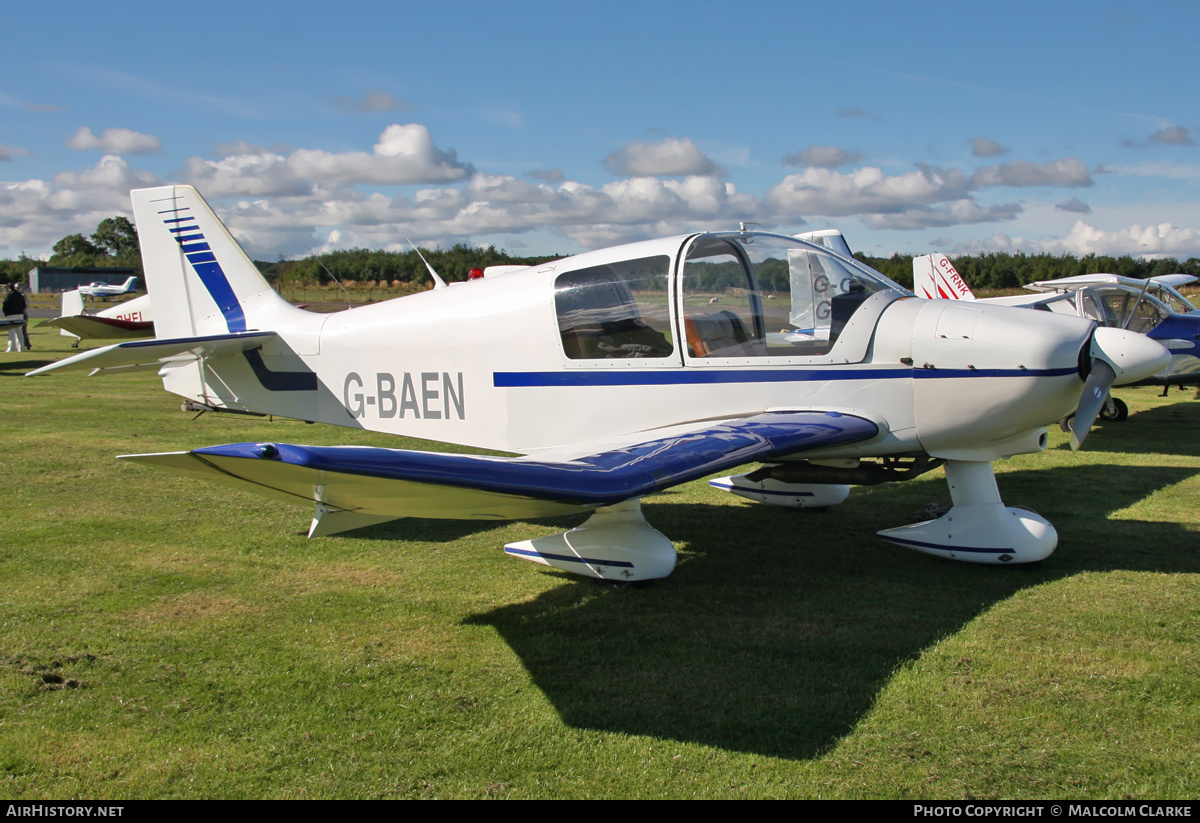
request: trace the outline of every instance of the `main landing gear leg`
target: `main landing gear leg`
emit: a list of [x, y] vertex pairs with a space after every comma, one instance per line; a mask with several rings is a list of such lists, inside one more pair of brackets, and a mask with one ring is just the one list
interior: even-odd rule
[[581, 575], [622, 582], [661, 578], [670, 574], [676, 563], [676, 553], [671, 541], [647, 523], [641, 512], [640, 497], [597, 509], [587, 521], [580, 526], [564, 533], [506, 545], [505, 552], [510, 555]]
[[1006, 508], [1001, 500], [991, 463], [949, 460], [945, 467], [953, 505], [949, 512], [935, 520], [879, 531], [876, 536], [888, 541], [934, 555], [968, 562], [985, 563], [1025, 563], [1039, 561], [1050, 555], [1057, 546], [1057, 533], [1050, 523], [1036, 514], [1024, 509]]

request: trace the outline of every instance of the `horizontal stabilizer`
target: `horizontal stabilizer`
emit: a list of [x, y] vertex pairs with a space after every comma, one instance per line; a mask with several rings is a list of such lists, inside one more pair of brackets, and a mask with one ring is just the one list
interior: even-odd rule
[[84, 339], [105, 338], [119, 339], [124, 338], [130, 339], [152, 337], [154, 333], [153, 321], [133, 321], [89, 315], [74, 315], [45, 320], [39, 327], [57, 328], [70, 334]]
[[255, 332], [172, 339], [155, 339], [115, 344], [91, 350], [29, 372], [27, 376], [37, 375], [55, 370], [86, 370], [101, 371], [111, 369], [132, 370], [142, 368], [158, 368], [167, 360], [192, 360], [247, 351], [259, 348], [275, 336], [274, 332]]
[[514, 519], [555, 515], [607, 506], [743, 464], [868, 439], [878, 434], [877, 424], [859, 417], [833, 412], [780, 412], [760, 414], [581, 458], [561, 461], [423, 452], [364, 447], [326, 447], [260, 443], [225, 445], [180, 453], [124, 456], [129, 459], [298, 502], [318, 502], [329, 508], [375, 516], [469, 519]]

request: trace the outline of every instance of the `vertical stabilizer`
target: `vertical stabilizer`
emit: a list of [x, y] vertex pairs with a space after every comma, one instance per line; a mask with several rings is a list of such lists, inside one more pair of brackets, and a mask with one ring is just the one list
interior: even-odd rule
[[840, 230], [834, 229], [824, 229], [794, 235], [795, 237], [827, 248], [836, 253], [851, 259], [853, 254]]
[[224, 334], [264, 328], [270, 313], [294, 309], [276, 294], [214, 212], [193, 187], [181, 185], [131, 191], [148, 293], [153, 294], [155, 334], [160, 339]]
[[79, 289], [62, 292], [61, 297], [60, 317], [77, 316], [84, 313], [84, 305], [83, 294]]
[[[80, 315], [84, 313], [84, 300], [82, 291], [76, 289], [61, 293], [61, 300], [60, 317], [72, 317]], [[59, 332], [61, 336], [74, 337], [78, 342], [79, 336], [65, 329], [60, 328]]]
[[913, 258], [914, 291], [918, 296], [927, 299], [948, 299], [975, 300], [974, 295], [948, 258], [942, 253], [919, 256]]

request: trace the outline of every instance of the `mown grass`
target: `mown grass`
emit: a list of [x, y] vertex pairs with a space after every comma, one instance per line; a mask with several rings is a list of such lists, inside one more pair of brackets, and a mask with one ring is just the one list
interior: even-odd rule
[[184, 415], [153, 374], [89, 379], [66, 374], [24, 379], [22, 372], [69, 352], [64, 339], [35, 332], [33, 353], [0, 355], [0, 506], [0, 793], [9, 798], [302, 797], [1196, 797], [1200, 726], [1200, 555], [1200, 405], [1177, 389], [1164, 401], [1151, 389], [1119, 391], [1133, 411], [1129, 422], [1103, 424], [1076, 455], [1055, 430], [1049, 451], [998, 463], [1005, 501], [1036, 508], [1060, 529], [1058, 553], [1033, 569], [978, 567], [942, 561], [879, 542], [873, 531], [913, 520], [917, 508], [949, 499], [939, 472], [907, 484], [859, 489], [834, 512], [814, 515], [753, 505], [694, 482], [647, 500], [646, 514], [680, 549], [679, 569], [667, 580], [620, 590], [506, 558], [503, 542], [559, 531], [579, 518], [524, 523], [398, 522], [333, 538], [305, 539], [309, 511], [113, 460], [115, 454], [257, 440], [398, 445], [396, 438], [280, 420]]

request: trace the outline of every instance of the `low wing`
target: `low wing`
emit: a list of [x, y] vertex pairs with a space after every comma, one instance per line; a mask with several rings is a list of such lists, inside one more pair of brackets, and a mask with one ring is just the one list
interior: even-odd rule
[[83, 339], [106, 338], [110, 339], [154, 337], [153, 321], [133, 321], [90, 315], [74, 315], [47, 320], [39, 326], [57, 328]]
[[275, 332], [243, 332], [230, 334], [176, 339], [155, 339], [115, 344], [91, 350], [29, 372], [26, 376], [38, 375], [55, 370], [90, 370], [94, 372], [115, 369], [130, 371], [141, 369], [158, 369], [167, 361], [191, 360], [257, 349], [276, 336]]
[[[874, 422], [847, 413], [802, 411], [764, 413], [570, 460], [555, 460], [550, 456], [507, 458], [362, 447], [324, 447], [281, 444], [235, 444], [175, 453], [123, 456], [134, 461], [297, 502], [319, 504], [311, 536], [401, 517], [465, 519], [521, 519], [590, 510], [641, 496], [746, 463], [774, 459], [799, 452], [870, 439], [880, 431]], [[330, 512], [354, 515], [340, 527], [318, 528], [318, 522]]]

